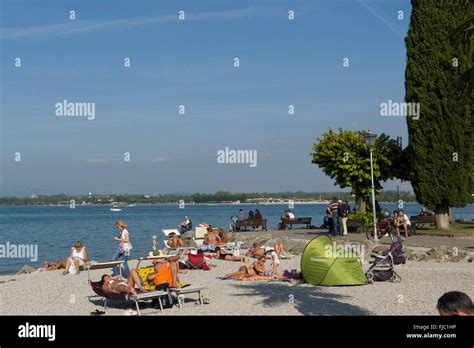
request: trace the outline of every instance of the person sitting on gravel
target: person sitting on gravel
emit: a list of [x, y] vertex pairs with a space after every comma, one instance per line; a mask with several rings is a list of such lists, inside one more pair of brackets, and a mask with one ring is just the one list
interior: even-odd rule
[[211, 226], [207, 227], [207, 233], [204, 239], [203, 244], [210, 245], [217, 245], [222, 244], [221, 238], [217, 232], [213, 230]]
[[65, 270], [62, 274], [65, 275], [69, 273], [72, 274], [78, 274], [80, 271], [80, 267], [85, 265], [88, 261], [87, 253], [85, 247], [81, 241], [76, 241], [70, 256], [66, 261]]
[[466, 294], [462, 292], [456, 291], [444, 293], [438, 300], [437, 307], [438, 311], [441, 316], [470, 316], [474, 314], [474, 309], [472, 301], [470, 297]]
[[132, 269], [129, 276], [128, 281], [120, 275], [112, 276], [108, 274], [104, 274], [101, 279], [102, 286], [102, 290], [106, 292], [120, 293], [133, 294], [137, 294], [136, 286], [142, 291], [146, 291], [141, 283], [139, 276], [135, 269]]
[[169, 238], [167, 242], [168, 247], [172, 249], [177, 249], [183, 246], [184, 244], [183, 240], [176, 235], [176, 233], [172, 232], [168, 235]]
[[265, 254], [265, 247], [261, 246], [258, 246], [255, 242], [250, 249], [247, 251], [246, 256], [252, 257], [256, 258]]
[[228, 274], [221, 278], [226, 279], [238, 279], [243, 277], [256, 276], [264, 276], [266, 273], [265, 264], [266, 266], [266, 257], [267, 256], [263, 255], [259, 257], [257, 261], [253, 262], [251, 266], [247, 266], [245, 265], [241, 266], [237, 272], [235, 272]]
[[225, 244], [227, 244], [228, 241], [227, 234], [223, 228], [219, 227], [218, 230], [218, 235], [220, 239], [220, 243]]
[[242, 262], [246, 263], [246, 258], [241, 256], [236, 256], [231, 253], [226, 252], [225, 250], [219, 247], [216, 247], [215, 251], [216, 253], [215, 258], [217, 259], [229, 261], [238, 262], [242, 261]]

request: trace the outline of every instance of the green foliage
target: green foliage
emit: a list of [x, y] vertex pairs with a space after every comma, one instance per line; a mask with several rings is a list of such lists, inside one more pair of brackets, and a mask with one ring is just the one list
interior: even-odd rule
[[[370, 156], [368, 147], [365, 143], [363, 139], [365, 132], [357, 132], [339, 129], [339, 133], [335, 133], [331, 128], [313, 145], [312, 159], [312, 163], [317, 164], [325, 174], [334, 179], [336, 184], [343, 188], [351, 188], [351, 192], [358, 197], [363, 197], [371, 192]], [[405, 166], [406, 162], [404, 154], [396, 140], [389, 138], [385, 133], [377, 137], [376, 143], [373, 149], [374, 167], [374, 183], [376, 191], [382, 190], [382, 182], [395, 178], [405, 179], [407, 171]]]
[[[472, 32], [471, 27], [474, 10], [473, 1], [455, 1], [451, 0], [435, 1], [412, 0], [412, 12], [409, 30], [406, 39], [407, 52], [406, 81], [406, 102], [420, 103], [420, 116], [419, 121], [407, 116], [409, 137], [410, 171], [410, 179], [418, 201], [429, 208], [445, 212], [449, 206], [461, 207], [467, 204], [474, 189], [474, 120], [472, 116], [473, 104], [472, 96], [453, 87], [461, 80], [472, 79], [472, 45], [467, 45], [459, 38]], [[462, 28], [464, 34], [452, 37], [457, 28]], [[455, 57], [459, 63], [457, 67], [452, 64]]]

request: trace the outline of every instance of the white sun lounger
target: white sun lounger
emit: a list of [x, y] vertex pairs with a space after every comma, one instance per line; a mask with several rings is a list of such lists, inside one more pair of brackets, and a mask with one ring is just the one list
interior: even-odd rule
[[125, 261], [121, 260], [120, 261], [100, 262], [101, 263], [96, 262], [92, 263], [87, 263], [86, 266], [85, 266], [88, 272], [88, 278], [90, 281], [90, 272], [91, 270], [102, 269], [112, 268], [118, 266], [119, 266], [119, 274], [122, 275], [121, 266], [124, 262]]
[[162, 229], [163, 232], [165, 236], [169, 236], [170, 233], [174, 233], [178, 236], [182, 235], [181, 234], [177, 229]]
[[147, 292], [136, 294], [138, 295], [131, 295], [130, 298], [135, 303], [137, 311], [138, 316], [142, 315], [141, 314], [138, 301], [157, 299], [160, 306], [160, 309], [162, 313], [163, 311], [163, 306], [161, 300], [161, 296], [166, 295], [167, 295], [167, 292], [160, 290], [156, 290], [154, 291]]
[[193, 239], [197, 246], [203, 244], [205, 237], [205, 236], [207, 233], [207, 228], [205, 227], [196, 227], [196, 228]]
[[151, 256], [141, 257], [137, 258], [138, 262], [136, 268], [137, 269], [141, 267], [139, 267], [142, 260], [143, 261], [158, 259], [165, 259], [174, 255], [154, 255], [156, 256]]
[[197, 293], [198, 295], [198, 300], [202, 306], [203, 304], [202, 290], [206, 289], [206, 287], [187, 287], [185, 288], [170, 288], [171, 292], [176, 294], [178, 301], [178, 306], [181, 310], [183, 303], [184, 305], [184, 296], [182, 295], [193, 293]]

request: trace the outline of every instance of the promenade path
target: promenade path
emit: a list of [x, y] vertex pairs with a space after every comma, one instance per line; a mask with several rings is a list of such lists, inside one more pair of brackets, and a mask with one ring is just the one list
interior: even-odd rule
[[[470, 237], [450, 237], [438, 236], [417, 235], [411, 236], [403, 243], [407, 246], [432, 248], [433, 247], [438, 247], [442, 245], [450, 248], [454, 247], [468, 251], [474, 251], [474, 238]], [[319, 234], [327, 233], [327, 230], [301, 229], [294, 229], [292, 230], [286, 230], [282, 231], [274, 230], [269, 230], [268, 233], [275, 237], [281, 237], [285, 236], [291, 239], [304, 239], [309, 240], [315, 237]], [[341, 238], [335, 238], [340, 240], [357, 241], [361, 242], [367, 240], [365, 233], [355, 234], [357, 233], [350, 233], [349, 235]], [[384, 244], [391, 244], [391, 239], [387, 236], [381, 239], [379, 243]], [[255, 232], [252, 231], [248, 232], [242, 232], [242, 234], [253, 233], [258, 234], [263, 233], [259, 231]], [[267, 231], [262, 232], [267, 234]]]

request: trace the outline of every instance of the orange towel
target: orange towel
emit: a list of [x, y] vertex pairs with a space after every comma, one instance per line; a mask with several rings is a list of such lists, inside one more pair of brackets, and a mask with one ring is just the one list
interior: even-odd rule
[[236, 280], [241, 281], [253, 281], [266, 280], [270, 280], [274, 278], [271, 276], [249, 276], [245, 277], [246, 276], [239, 278]]

